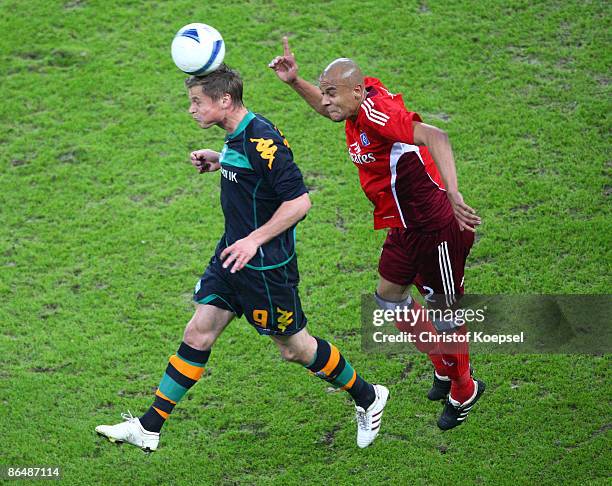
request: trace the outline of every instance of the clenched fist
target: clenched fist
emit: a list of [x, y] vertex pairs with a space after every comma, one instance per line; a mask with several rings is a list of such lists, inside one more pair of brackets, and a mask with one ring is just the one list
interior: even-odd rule
[[192, 165], [197, 169], [199, 173], [212, 172], [220, 169], [219, 156], [221, 155], [217, 152], [212, 150], [206, 149], [192, 151], [190, 155]]

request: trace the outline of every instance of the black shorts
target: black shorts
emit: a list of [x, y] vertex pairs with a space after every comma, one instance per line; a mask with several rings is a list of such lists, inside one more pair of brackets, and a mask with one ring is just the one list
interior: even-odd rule
[[244, 314], [249, 323], [262, 335], [293, 335], [306, 326], [307, 320], [303, 312], [298, 292], [299, 273], [296, 257], [281, 267], [260, 271], [245, 267], [234, 274], [230, 273], [231, 265], [228, 269], [222, 268], [222, 263], [217, 256], [213, 256], [195, 288], [193, 300], [198, 303], [212, 305], [233, 312], [238, 318]]

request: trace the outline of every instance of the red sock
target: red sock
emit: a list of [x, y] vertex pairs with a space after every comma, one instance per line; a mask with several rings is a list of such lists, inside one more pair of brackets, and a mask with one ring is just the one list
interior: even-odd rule
[[427, 315], [424, 308], [417, 302], [413, 300], [411, 310], [417, 317], [412, 326], [412, 319], [405, 321], [397, 321], [395, 325], [397, 329], [415, 336], [415, 347], [420, 351], [428, 355], [435, 369], [439, 376], [448, 376], [446, 367], [443, 362], [442, 353], [439, 349], [436, 342], [430, 342], [420, 339], [420, 334], [424, 332], [428, 333], [432, 336], [438, 334], [432, 323], [427, 319]]
[[475, 384], [468, 369], [468, 372], [462, 376], [458, 378], [451, 381], [451, 386], [450, 397], [458, 402], [462, 404], [469, 400], [473, 396], [475, 389]]
[[[420, 338], [420, 334], [424, 332], [435, 335], [437, 333], [432, 323], [427, 318], [425, 310], [419, 303], [413, 300], [409, 315], [407, 320], [398, 320], [395, 324], [396, 328], [415, 337], [415, 347], [420, 351], [427, 354], [431, 353], [437, 346], [437, 342], [428, 342], [431, 340]], [[412, 318], [416, 315], [416, 319]]]
[[[458, 342], [443, 346], [444, 349], [442, 357], [443, 362], [446, 366], [449, 374], [447, 375], [451, 380], [451, 390], [450, 395], [453, 400], [463, 403], [471, 398], [474, 392], [474, 382], [471, 376], [470, 365], [469, 344], [466, 342]], [[458, 335], [466, 335], [467, 329], [463, 326], [454, 332]]]
[[443, 356], [439, 352], [437, 348], [428, 354], [428, 355], [433, 365], [438, 376], [443, 377], [449, 377], [449, 372], [448, 368], [444, 363]]

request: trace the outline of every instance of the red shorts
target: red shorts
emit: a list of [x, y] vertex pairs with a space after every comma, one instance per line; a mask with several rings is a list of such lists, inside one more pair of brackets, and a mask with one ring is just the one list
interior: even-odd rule
[[464, 271], [466, 259], [474, 241], [474, 233], [466, 230], [461, 231], [457, 222], [454, 218], [451, 223], [438, 231], [428, 232], [409, 230], [398, 228], [390, 229], [384, 243], [379, 263], [379, 274], [388, 281], [400, 285], [416, 284], [421, 294], [435, 301], [434, 294], [448, 296], [447, 305], [452, 304], [455, 299], [449, 296], [463, 295], [464, 289]]

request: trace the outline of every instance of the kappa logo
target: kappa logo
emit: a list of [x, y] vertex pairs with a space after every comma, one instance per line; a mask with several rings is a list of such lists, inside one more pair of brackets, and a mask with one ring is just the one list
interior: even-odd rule
[[286, 147], [291, 148], [289, 144], [282, 131], [275, 126], [274, 127], [279, 133], [283, 139], [283, 143]]
[[250, 142], [257, 143], [256, 148], [260, 155], [264, 160], [268, 160], [268, 169], [272, 170], [272, 166], [277, 148], [272, 139], [268, 139], [258, 138], [260, 139], [249, 138]]
[[366, 132], [361, 132], [360, 137], [361, 143], [363, 146], [367, 146], [371, 143], [370, 142], [365, 133]]
[[277, 319], [278, 324], [277, 327], [283, 332], [285, 332], [286, 328], [293, 323], [293, 312], [284, 310], [278, 307], [276, 308], [277, 312], [279, 313], [279, 317]]

